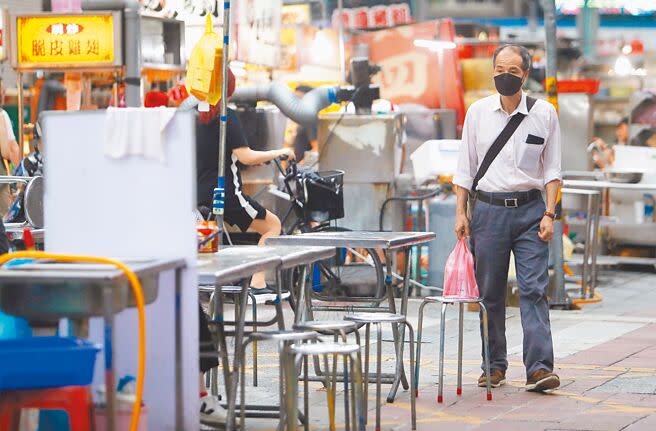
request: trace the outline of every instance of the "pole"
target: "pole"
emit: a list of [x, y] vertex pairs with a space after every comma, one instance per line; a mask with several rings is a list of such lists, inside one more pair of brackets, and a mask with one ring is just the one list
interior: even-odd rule
[[580, 28], [584, 55], [586, 59], [591, 60], [596, 57], [596, 47], [595, 45], [597, 37], [598, 25], [598, 16], [597, 9], [591, 7], [589, 0], [585, 0], [579, 16], [580, 22]]
[[222, 241], [223, 224], [225, 201], [225, 157], [227, 122], [228, 75], [229, 57], [230, 53], [229, 48], [230, 18], [231, 0], [224, 0], [223, 17], [223, 50], [222, 73], [222, 85], [220, 105], [220, 128], [218, 160], [218, 175], [217, 188], [214, 189], [213, 204], [213, 212], [216, 216], [217, 225], [219, 232], [218, 239], [220, 245]]
[[24, 124], [25, 120], [24, 115], [24, 102], [23, 79], [23, 74], [19, 71], [17, 74], [17, 88], [18, 110], [18, 136], [20, 152], [21, 156], [23, 156], [25, 152], [24, 147]]
[[438, 68], [438, 74], [443, 78], [440, 81], [440, 109], [447, 109], [446, 85], [444, 77], [445, 76], [444, 53], [444, 48], [439, 47], [441, 48], [437, 48]]
[[529, 31], [531, 35], [535, 35], [537, 31], [538, 19], [538, 9], [537, 0], [527, 0], [529, 9], [528, 16], [528, 23]]
[[346, 83], [345, 53], [344, 29], [343, 16], [342, 18], [343, 10], [343, 0], [338, 0], [338, 17], [339, 15], [338, 24], [339, 52], [339, 58], [340, 66], [339, 64], [340, 76], [340, 84]]
[[[555, 108], [558, 113], [557, 72], [556, 17], [555, 0], [541, 0], [544, 12], [545, 41], [546, 51], [546, 73], [545, 86], [548, 100]], [[550, 299], [550, 305], [552, 306], [568, 308], [571, 301], [565, 289], [565, 280], [562, 235], [564, 231], [562, 216], [562, 211], [561, 194], [559, 191], [556, 203], [556, 219], [554, 222], [554, 236], [551, 242], [552, 244], [551, 250], [553, 254], [554, 280], [555, 290], [554, 294]]]
[[548, 101], [558, 110], [557, 79], [557, 56], [556, 17], [555, 0], [541, 0], [544, 11], [544, 16], [546, 55], [547, 64], [546, 67], [546, 84], [545, 84]]

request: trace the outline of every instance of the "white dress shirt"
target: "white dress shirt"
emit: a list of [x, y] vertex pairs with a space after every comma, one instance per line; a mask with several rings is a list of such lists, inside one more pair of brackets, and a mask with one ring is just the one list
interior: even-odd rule
[[552, 181], [561, 179], [561, 139], [559, 121], [554, 107], [546, 101], [537, 100], [529, 114], [526, 103], [526, 94], [522, 92], [522, 99], [516, 110], [510, 116], [503, 110], [499, 93], [473, 103], [467, 112], [464, 124], [457, 171], [453, 183], [471, 191], [474, 177], [488, 150], [513, 115], [519, 112], [527, 115], [493, 162], [487, 172], [479, 182], [477, 189], [486, 192], [514, 192], [535, 189], [544, 190], [546, 184]]

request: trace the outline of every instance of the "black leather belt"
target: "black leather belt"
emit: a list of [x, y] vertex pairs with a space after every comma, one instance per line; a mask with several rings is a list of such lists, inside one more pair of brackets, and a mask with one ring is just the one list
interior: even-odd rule
[[527, 192], [520, 192], [512, 193], [510, 198], [502, 198], [494, 197], [490, 194], [480, 191], [477, 194], [476, 198], [481, 201], [490, 204], [490, 205], [501, 206], [508, 208], [517, 208], [542, 197], [542, 193], [538, 189], [534, 189]]

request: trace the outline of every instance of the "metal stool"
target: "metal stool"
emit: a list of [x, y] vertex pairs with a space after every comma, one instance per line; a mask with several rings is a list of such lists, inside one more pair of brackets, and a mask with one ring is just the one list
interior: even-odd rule
[[[343, 356], [345, 364], [350, 364], [350, 374], [353, 380], [351, 386], [353, 403], [350, 403], [351, 423], [346, 418], [345, 429], [351, 428], [355, 431], [365, 431], [366, 413], [363, 401], [364, 397], [362, 386], [362, 375], [360, 355], [360, 346], [356, 344], [332, 343], [310, 343], [298, 345], [293, 345], [285, 349], [284, 361], [287, 378], [285, 382], [288, 387], [285, 402], [287, 425], [287, 431], [297, 431], [297, 406], [298, 382], [296, 378], [299, 372], [297, 363], [302, 359], [305, 365], [304, 370], [304, 408], [306, 431], [309, 430], [309, 403], [308, 399], [309, 387], [307, 360], [308, 356], [323, 356], [325, 369], [329, 369], [327, 355]], [[330, 425], [330, 430], [335, 431], [335, 415], [334, 396], [335, 386], [331, 386], [329, 377], [326, 372], [325, 381], [327, 391]], [[348, 398], [345, 393], [345, 401], [349, 412]]]
[[[345, 316], [344, 319], [353, 322], [361, 324], [365, 324], [365, 372], [364, 388], [365, 398], [365, 411], [367, 408], [369, 373], [370, 325], [375, 324], [377, 328], [377, 350], [376, 373], [376, 423], [375, 430], [378, 431], [382, 428], [380, 427], [381, 391], [382, 361], [382, 324], [386, 323], [404, 325], [408, 328], [410, 344], [410, 367], [411, 371], [415, 367], [414, 358], [414, 331], [412, 327], [403, 315], [391, 313], [368, 312], [370, 313], [357, 313]], [[411, 401], [411, 411], [412, 429], [416, 430], [416, 383], [414, 379], [410, 379]], [[402, 373], [402, 361], [397, 361], [397, 374]]]
[[446, 307], [450, 304], [459, 304], [459, 333], [458, 356], [458, 377], [457, 394], [459, 397], [462, 393], [462, 367], [463, 335], [464, 303], [477, 303], [480, 305], [482, 312], [484, 355], [486, 380], [487, 394], [487, 400], [492, 400], [490, 376], [489, 346], [488, 337], [488, 329], [487, 310], [481, 298], [472, 299], [446, 298], [442, 296], [430, 296], [425, 298], [419, 309], [419, 316], [417, 346], [417, 358], [415, 372], [415, 379], [417, 387], [419, 382], [419, 377], [423, 316], [424, 307], [429, 303], [442, 303], [441, 315], [440, 338], [439, 366], [438, 403], [443, 403], [444, 354], [445, 342], [445, 325]]
[[[347, 343], [347, 335], [353, 332], [356, 343], [360, 347], [360, 335], [358, 331], [358, 325], [354, 322], [339, 320], [326, 320], [324, 321], [307, 321], [294, 324], [293, 329], [303, 331], [314, 331], [324, 335], [333, 335], [335, 343], [340, 337], [343, 343]], [[344, 372], [342, 376], [344, 385], [345, 407], [345, 430], [349, 431], [348, 388], [348, 368], [346, 362], [344, 364]], [[324, 372], [321, 369], [319, 359], [316, 354], [313, 358], [315, 372], [319, 381], [323, 382], [326, 389], [330, 389], [325, 380], [319, 377], [328, 375], [327, 361]], [[333, 387], [336, 387], [338, 377], [337, 368], [337, 355], [333, 355], [333, 360], [332, 381]], [[304, 357], [305, 380], [312, 380], [307, 374], [308, 366], [307, 357]], [[336, 394], [334, 390], [330, 391], [332, 406], [335, 405]]]
[[[253, 327], [252, 328], [253, 332], [257, 331], [258, 324], [256, 299], [252, 292], [252, 288], [249, 288], [247, 294], [251, 300], [252, 316], [252, 321], [246, 321], [245, 324]], [[253, 384], [256, 388], [258, 385], [257, 362], [257, 344], [256, 340], [253, 344], [252, 358], [254, 366], [253, 377]], [[210, 293], [209, 305], [210, 315], [212, 310], [214, 310], [214, 296], [215, 286], [199, 286], [199, 292]], [[242, 288], [241, 286], [223, 286], [221, 289], [222, 294], [227, 295], [232, 295], [237, 298], [241, 294]], [[214, 396], [218, 391], [216, 379], [218, 378], [218, 371], [213, 369], [210, 379], [210, 385]], [[229, 321], [225, 321], [224, 325], [234, 325], [234, 322]]]
[[[242, 349], [242, 357], [245, 357], [245, 351], [249, 343], [255, 343], [258, 341], [279, 341], [279, 353], [280, 363], [279, 367], [280, 389], [280, 405], [265, 405], [249, 406], [245, 405], [245, 360], [241, 365], [241, 372], [242, 374], [241, 383], [240, 429], [243, 431], [245, 426], [245, 413], [246, 409], [275, 412], [270, 414], [265, 413], [251, 416], [254, 417], [277, 417], [280, 419], [279, 424], [279, 429], [284, 429], [284, 407], [285, 399], [284, 395], [283, 355], [284, 349], [295, 342], [306, 342], [312, 340], [318, 340], [319, 334], [312, 331], [294, 331], [285, 330], [281, 331], [276, 331], [256, 332], [252, 333], [244, 343]], [[306, 420], [303, 416], [300, 421], [305, 424], [307, 430], [307, 424]]]

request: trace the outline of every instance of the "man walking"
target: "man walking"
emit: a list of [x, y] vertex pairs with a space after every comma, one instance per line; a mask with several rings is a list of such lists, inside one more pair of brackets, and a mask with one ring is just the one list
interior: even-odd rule
[[[546, 292], [548, 285], [548, 242], [553, 238], [553, 221], [561, 177], [561, 139], [557, 113], [551, 104], [527, 96], [521, 89], [530, 71], [531, 57], [526, 48], [516, 45], [505, 45], [496, 50], [493, 57], [495, 85], [498, 93], [478, 101], [469, 108], [464, 125], [457, 172], [453, 182], [457, 185], [456, 233], [459, 238], [470, 237], [474, 254], [477, 284], [489, 315], [490, 366], [492, 387], [498, 387], [505, 383], [505, 374], [508, 366], [505, 330], [505, 305], [510, 252], [514, 253], [517, 278], [520, 289], [520, 306], [523, 331], [523, 358], [527, 375], [526, 390], [540, 392], [560, 386], [559, 377], [553, 373], [553, 349]], [[473, 210], [468, 218], [468, 198], [471, 194]], [[479, 386], [485, 386], [485, 373], [479, 380]], [[546, 204], [541, 195], [546, 191]]]

